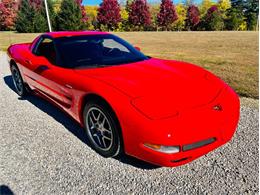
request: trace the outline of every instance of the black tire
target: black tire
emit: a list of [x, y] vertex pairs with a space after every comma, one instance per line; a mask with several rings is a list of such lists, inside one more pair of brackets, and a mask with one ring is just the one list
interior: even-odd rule
[[[119, 156], [122, 152], [122, 146], [121, 131], [120, 126], [116, 117], [114, 113], [106, 103], [98, 101], [92, 101], [90, 102], [89, 102], [85, 105], [83, 114], [84, 120], [84, 128], [85, 128], [88, 139], [92, 147], [96, 152], [105, 157], [112, 157]], [[104, 122], [104, 128], [100, 127], [99, 125], [105, 120], [102, 115], [103, 114], [106, 118], [108, 123]], [[111, 134], [107, 132], [109, 128], [111, 133]], [[101, 112], [101, 113], [98, 119], [98, 114], [98, 113]], [[93, 112], [95, 116], [95, 117], [92, 116]], [[108, 138], [111, 138], [111, 143], [110, 141]], [[91, 123], [91, 119], [93, 122], [95, 123]], [[102, 130], [106, 128], [106, 131]]]
[[24, 96], [28, 95], [28, 90], [26, 86], [26, 85], [23, 80], [20, 72], [17, 66], [15, 65], [11, 65], [11, 68], [10, 66], [13, 81], [16, 91], [17, 94], [21, 97], [26, 97]]

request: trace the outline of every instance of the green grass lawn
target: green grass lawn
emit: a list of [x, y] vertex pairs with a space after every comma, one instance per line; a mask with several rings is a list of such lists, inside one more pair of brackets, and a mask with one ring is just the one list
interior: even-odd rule
[[[238, 94], [245, 97], [258, 98], [258, 51], [258, 46], [259, 42], [258, 37], [258, 32], [119, 32], [115, 34], [125, 39], [134, 45], [139, 46], [144, 53], [150, 56], [167, 59], [172, 59], [190, 62], [203, 67], [214, 73], [228, 83], [231, 87], [235, 89]], [[29, 42], [39, 34], [22, 34], [10, 32], [0, 32], [0, 50], [6, 50], [11, 43]]]

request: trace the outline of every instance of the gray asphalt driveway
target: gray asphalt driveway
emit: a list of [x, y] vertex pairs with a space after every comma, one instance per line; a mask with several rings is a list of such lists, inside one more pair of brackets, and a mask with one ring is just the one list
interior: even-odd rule
[[72, 120], [58, 109], [44, 100], [33, 96], [23, 99], [19, 98], [15, 93], [5, 55], [0, 52], [0, 161], [0, 189], [4, 192], [11, 191], [16, 194], [60, 194], [64, 193], [77, 194], [85, 193], [90, 194], [182, 194], [254, 194], [258, 192], [258, 108], [258, 101], [242, 98], [241, 119], [236, 133], [231, 142], [193, 162], [183, 166], [174, 168], [156, 167], [130, 157], [124, 157], [123, 159], [103, 158], [89, 147], [81, 128]]

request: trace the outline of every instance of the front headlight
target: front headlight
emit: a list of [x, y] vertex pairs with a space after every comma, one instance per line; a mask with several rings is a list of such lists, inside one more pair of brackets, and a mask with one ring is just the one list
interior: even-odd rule
[[178, 146], [165, 146], [156, 144], [144, 143], [144, 146], [148, 148], [152, 149], [159, 152], [170, 154], [176, 153], [180, 152], [180, 147]]

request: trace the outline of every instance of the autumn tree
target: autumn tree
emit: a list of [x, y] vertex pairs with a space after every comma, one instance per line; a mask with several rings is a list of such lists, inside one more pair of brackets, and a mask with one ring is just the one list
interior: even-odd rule
[[173, 31], [174, 30], [180, 31], [185, 29], [185, 24], [187, 12], [186, 7], [182, 4], [177, 4], [176, 6], [176, 10], [178, 17], [178, 19], [174, 23], [172, 27], [173, 27]]
[[164, 29], [168, 30], [170, 25], [178, 19], [178, 18], [175, 7], [173, 4], [174, 3], [170, 0], [162, 0], [160, 7], [160, 10], [157, 16], [157, 21], [158, 25]]
[[17, 4], [15, 0], [4, 0], [0, 1], [0, 30], [13, 30], [15, 26], [15, 22], [17, 9], [18, 8]]
[[224, 13], [229, 9], [231, 8], [231, 1], [229, 0], [219, 0], [217, 5], [220, 12]]
[[214, 2], [211, 0], [202, 0], [198, 7], [199, 7], [200, 15], [201, 18], [205, 16], [206, 15], [209, 8], [213, 5], [214, 5]]
[[117, 0], [103, 0], [103, 1], [98, 9], [97, 20], [102, 30], [102, 26], [106, 27], [105, 28], [104, 30], [113, 30], [117, 28], [120, 21], [121, 21], [120, 8], [120, 7]]
[[57, 29], [60, 30], [81, 30], [85, 28], [86, 27], [83, 19], [83, 15], [82, 14], [80, 5], [74, 0], [63, 0], [60, 7], [60, 11], [57, 14], [57, 20], [56, 18], [57, 24]]
[[85, 6], [85, 10], [87, 17], [88, 28], [89, 30], [93, 30], [98, 28], [97, 20], [98, 6]]
[[190, 5], [187, 10], [186, 25], [186, 29], [189, 30], [196, 30], [198, 23], [199, 25], [200, 19], [200, 13], [198, 7], [194, 5]]
[[223, 30], [224, 26], [224, 22], [220, 12], [218, 9], [219, 8], [215, 5], [214, 5], [209, 8], [205, 17], [205, 30], [214, 31], [219, 30]]
[[126, 9], [126, 7], [122, 7], [120, 11], [121, 18], [121, 22], [119, 24], [118, 30], [121, 31], [129, 31], [131, 30], [130, 27], [128, 19], [129, 15], [129, 13]]
[[131, 3], [130, 7], [129, 18], [129, 23], [132, 25], [135, 30], [143, 30], [143, 29], [151, 24], [151, 15], [149, 11], [149, 7], [146, 1], [147, 0], [135, 0]]

